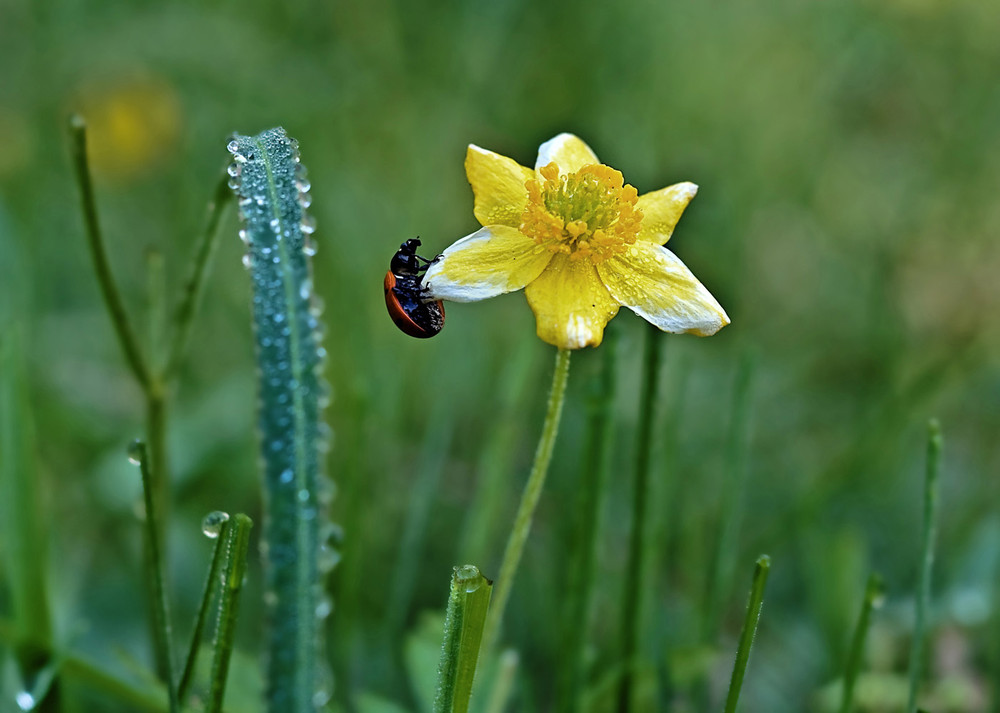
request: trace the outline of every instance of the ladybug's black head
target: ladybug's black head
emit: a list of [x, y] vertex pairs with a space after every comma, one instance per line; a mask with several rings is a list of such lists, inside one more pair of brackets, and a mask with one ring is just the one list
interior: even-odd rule
[[416, 254], [416, 249], [421, 245], [421, 241], [415, 238], [405, 241], [393, 257], [390, 264], [390, 269], [392, 273], [398, 276], [412, 276], [419, 275], [421, 271], [420, 266], [420, 262]]

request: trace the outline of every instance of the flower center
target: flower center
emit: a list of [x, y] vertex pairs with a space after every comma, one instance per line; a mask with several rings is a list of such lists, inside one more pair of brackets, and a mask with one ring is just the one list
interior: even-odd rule
[[520, 231], [551, 252], [568, 254], [571, 259], [589, 259], [596, 263], [620, 253], [636, 241], [643, 214], [636, 206], [638, 195], [634, 187], [624, 183], [622, 174], [613, 168], [600, 164], [586, 166], [571, 174], [561, 176], [554, 162], [538, 170], [541, 177], [529, 179], [525, 184], [528, 194], [528, 203], [521, 217]]

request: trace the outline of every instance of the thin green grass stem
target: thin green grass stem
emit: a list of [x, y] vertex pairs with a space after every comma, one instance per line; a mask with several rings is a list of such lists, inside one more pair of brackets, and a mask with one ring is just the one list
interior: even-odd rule
[[163, 374], [164, 380], [168, 380], [176, 371], [190, 339], [191, 327], [203, 294], [205, 281], [218, 240], [220, 222], [227, 206], [232, 199], [232, 193], [228, 185], [228, 174], [224, 173], [217, 184], [208, 209], [208, 217], [205, 229], [200, 236], [185, 285], [183, 295], [177, 306], [173, 319], [173, 333]]
[[229, 540], [229, 532], [231, 525], [226, 514], [226, 521], [222, 523], [221, 528], [215, 540], [212, 557], [203, 587], [199, 606], [184, 667], [178, 683], [178, 698], [183, 702], [186, 697], [194, 672], [205, 624], [207, 620], [212, 598], [224, 557], [227, 552], [226, 545]]
[[606, 486], [613, 431], [611, 415], [615, 395], [617, 360], [617, 330], [611, 329], [606, 332], [602, 348], [602, 362], [600, 374], [592, 382], [587, 399], [588, 421], [584, 449], [583, 466], [577, 494], [576, 528], [571, 557], [570, 586], [567, 593], [568, 602], [565, 611], [563, 652], [561, 657], [560, 686], [556, 709], [565, 713], [579, 710], [585, 679], [585, 653], [589, 619], [594, 588], [594, 574], [601, 531], [600, 522], [602, 508], [607, 495]]
[[865, 643], [870, 624], [872, 611], [880, 606], [884, 596], [884, 586], [881, 577], [873, 572], [869, 577], [865, 592], [865, 596], [854, 632], [844, 674], [842, 699], [839, 713], [850, 713], [853, 702], [853, 694], [859, 671], [864, 658]]
[[731, 680], [723, 713], [735, 713], [747, 667], [752, 646], [759, 622], [763, 601], [764, 591], [770, 568], [770, 558], [766, 554], [757, 560], [745, 618], [740, 637]]
[[634, 666], [638, 653], [639, 626], [642, 607], [642, 596], [644, 588], [647, 506], [649, 499], [649, 479], [651, 448], [655, 414], [654, 409], [659, 389], [659, 377], [662, 348], [662, 334], [651, 326], [647, 331], [643, 359], [643, 372], [638, 420], [638, 427], [632, 497], [632, 517], [624, 593], [621, 605], [621, 623], [623, 674], [619, 683], [617, 700], [619, 713], [627, 713], [632, 708], [632, 690]]
[[[9, 603], [15, 622], [13, 649], [23, 678], [29, 681], [51, 664], [50, 642], [52, 631], [48, 579], [48, 533], [41, 489], [43, 485], [35, 456], [34, 420], [27, 387], [24, 348], [19, 325], [13, 325], [0, 340], [0, 494], [0, 540], [3, 544], [2, 568], [9, 590]], [[41, 711], [51, 702], [54, 711], [57, 695], [50, 695], [38, 704]]]
[[519, 657], [516, 651], [512, 649], [507, 649], [500, 655], [498, 669], [488, 701], [484, 709], [485, 713], [503, 713], [508, 709], [508, 705], [514, 686], [515, 677], [519, 664]]
[[145, 511], [146, 542], [150, 560], [149, 570], [152, 576], [152, 590], [155, 598], [151, 604], [156, 629], [159, 633], [156, 641], [159, 651], [159, 657], [165, 664], [169, 709], [173, 713], [180, 710], [174, 667], [174, 661], [172, 647], [172, 631], [165, 585], [164, 567], [160, 537], [161, 530], [158, 520], [159, 515], [154, 502], [153, 487], [146, 444], [141, 441], [135, 441], [130, 446], [129, 455], [133, 462], [137, 461], [141, 472]]
[[394, 569], [386, 622], [386, 632], [390, 641], [399, 638], [409, 612], [419, 574], [427, 537], [427, 529], [438, 488], [448, 455], [454, 428], [454, 417], [446, 414], [445, 401], [441, 400], [429, 420], [430, 426], [424, 440], [420, 461], [417, 465], [416, 483], [410, 496], [396, 565]]
[[226, 537], [225, 554], [225, 562], [219, 606], [219, 612], [213, 647], [213, 657], [209, 693], [205, 709], [207, 713], [219, 713], [222, 708], [229, 665], [233, 649], [239, 600], [246, 574], [249, 537], [252, 522], [246, 514], [238, 513], [233, 517], [230, 525], [223, 530]]
[[726, 473], [721, 493], [722, 504], [708, 581], [702, 616], [702, 629], [705, 633], [705, 640], [712, 643], [717, 635], [723, 603], [729, 595], [738, 552], [738, 537], [747, 467], [747, 455], [750, 423], [750, 396], [752, 388], [754, 361], [750, 354], [744, 354], [738, 367], [734, 388], [726, 457]]
[[438, 671], [438, 684], [432, 713], [464, 713], [468, 711], [492, 589], [492, 583], [484, 577], [473, 564], [454, 568], [445, 622], [441, 656]]
[[931, 585], [937, 524], [938, 496], [938, 478], [940, 466], [942, 439], [939, 422], [933, 418], [928, 425], [928, 433], [924, 495], [922, 544], [922, 554], [919, 583], [916, 601], [916, 614], [910, 656], [908, 701], [906, 711], [913, 713], [917, 710], [917, 695], [923, 672], [923, 661], [926, 645], [926, 625], [927, 613], [930, 607]]
[[543, 488], [558, 431], [568, 378], [571, 351], [563, 349], [558, 349], [546, 415], [531, 471], [524, 489], [513, 527], [506, 546], [497, 581], [494, 603], [489, 611], [483, 636], [483, 650], [488, 654], [494, 650], [505, 610], [527, 538], [530, 532], [533, 516]]
[[115, 331], [129, 367], [144, 390], [148, 390], [151, 382], [150, 371], [140, 349], [109, 265], [99, 222], [88, 159], [86, 139], [86, 122], [80, 115], [73, 115], [69, 122], [72, 158], [77, 181], [81, 194], [81, 203], [88, 243], [99, 285]]
[[149, 249], [146, 253], [147, 301], [147, 344], [152, 373], [159, 373], [163, 362], [166, 331], [166, 278], [164, 257], [160, 251], [155, 249]]

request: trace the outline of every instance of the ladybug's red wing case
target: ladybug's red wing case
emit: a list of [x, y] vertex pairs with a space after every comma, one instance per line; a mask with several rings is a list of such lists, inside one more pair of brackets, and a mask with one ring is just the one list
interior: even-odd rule
[[421, 280], [427, 265], [420, 266], [420, 262], [430, 263], [415, 254], [416, 247], [420, 246], [420, 240], [412, 239], [402, 244], [392, 261], [384, 279], [384, 291], [387, 310], [395, 325], [407, 335], [417, 338], [429, 338], [439, 333], [444, 325], [444, 307], [441, 301], [425, 302], [422, 297], [423, 290]]

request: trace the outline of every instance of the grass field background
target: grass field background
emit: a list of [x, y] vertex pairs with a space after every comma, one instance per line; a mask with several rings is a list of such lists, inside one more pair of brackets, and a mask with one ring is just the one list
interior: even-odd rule
[[[226, 137], [282, 124], [300, 143], [318, 223], [314, 282], [325, 301], [334, 440], [327, 469], [339, 487], [332, 516], [344, 529], [342, 562], [331, 577], [330, 645], [340, 701], [367, 692], [411, 709], [429, 704], [406, 675], [405, 651], [427, 612], [443, 609], [451, 566], [470, 561], [495, 574], [542, 420], [553, 350], [534, 337], [534, 320], [521, 293], [474, 305], [450, 305], [441, 336], [424, 343], [401, 335], [386, 315], [379, 283], [398, 243], [419, 234], [430, 256], [477, 227], [462, 162], [471, 142], [533, 165], [537, 145], [561, 131], [577, 133], [642, 192], [689, 179], [701, 187], [669, 244], [727, 309], [733, 323], [714, 338], [667, 337], [655, 429], [651, 566], [646, 597], [643, 671], [679, 712], [723, 696], [755, 558], [769, 553], [773, 569], [742, 709], [775, 713], [830, 709], [822, 692], [839, 678], [869, 571], [882, 573], [888, 595], [871, 633], [866, 685], [895, 703], [861, 710], [901, 710], [918, 572], [925, 423], [936, 415], [946, 436], [926, 694], [930, 711], [996, 711], [1000, 656], [998, 479], [1000, 411], [1000, 200], [1000, 5], [972, 0], [626, 2], [244, 3], [13, 2], [0, 6], [0, 336], [22, 332], [40, 476], [47, 500], [57, 638], [124, 675], [149, 657], [136, 505], [141, 487], [124, 449], [142, 430], [142, 401], [121, 357], [89, 263], [64, 127], [73, 110], [88, 117], [99, 205], [112, 262], [134, 322], [147, 334], [148, 251], [163, 253], [170, 295], [179, 291], [214, 186], [226, 164]], [[171, 518], [168, 537], [173, 607], [186, 633], [210, 551], [199, 522], [212, 509], [261, 514], [254, 434], [254, 369], [247, 279], [230, 210], [170, 413]], [[586, 397], [602, 361], [600, 349], [576, 353], [553, 467], [506, 619], [505, 641], [522, 655], [513, 711], [548, 710], [560, 661], [560, 595], [575, 542], [571, 525], [585, 443]], [[616, 655], [644, 323], [624, 310], [612, 324], [620, 354], [612, 462], [601, 530], [600, 571], [592, 629], [596, 709], [621, 663]], [[253, 698], [261, 615], [259, 566], [254, 562], [243, 607], [231, 702]], [[748, 439], [734, 466], [743, 480], [736, 515], [726, 515], [734, 391], [741, 364], [749, 364]], [[716, 541], [728, 522], [737, 536], [723, 554], [717, 601], [706, 595]], [[78, 710], [115, 710], [114, 703], [80, 688]], [[502, 472], [496, 496], [477, 499], [492, 467]]]

